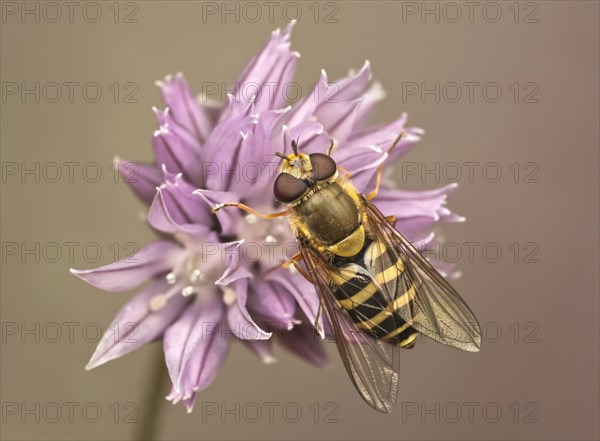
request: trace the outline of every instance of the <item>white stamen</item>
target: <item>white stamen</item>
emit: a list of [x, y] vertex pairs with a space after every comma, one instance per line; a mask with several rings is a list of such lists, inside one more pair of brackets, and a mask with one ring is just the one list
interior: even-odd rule
[[189, 285], [191, 286], [187, 286], [182, 289], [181, 294], [185, 297], [189, 297], [190, 295], [194, 294], [195, 291], [193, 286]]
[[194, 269], [190, 276], [190, 281], [193, 283], [200, 281], [204, 281], [206, 279], [206, 275], [199, 269]]
[[149, 306], [149, 307], [152, 312], [156, 312], [163, 308], [166, 305], [167, 301], [167, 297], [163, 294], [159, 294], [154, 296], [150, 299]]
[[277, 239], [272, 235], [267, 235], [265, 238], [265, 242], [268, 243], [273, 243], [277, 242]]
[[250, 224], [255, 224], [257, 221], [257, 216], [253, 214], [249, 214], [245, 216], [245, 221]]
[[166, 279], [168, 284], [174, 284], [176, 281], [176, 277], [174, 273], [172, 272], [171, 272], [166, 275]]
[[230, 288], [226, 287], [223, 292], [223, 302], [228, 306], [232, 305], [236, 300], [237, 296], [234, 290]]

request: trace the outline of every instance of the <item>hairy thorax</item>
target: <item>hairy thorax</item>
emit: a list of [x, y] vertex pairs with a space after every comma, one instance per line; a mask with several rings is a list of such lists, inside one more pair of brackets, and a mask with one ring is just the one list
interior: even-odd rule
[[317, 187], [306, 196], [294, 208], [297, 229], [302, 236], [319, 248], [324, 248], [334, 254], [342, 256], [352, 256], [360, 251], [364, 243], [364, 229], [361, 223], [361, 206], [356, 192], [350, 185], [339, 181]]

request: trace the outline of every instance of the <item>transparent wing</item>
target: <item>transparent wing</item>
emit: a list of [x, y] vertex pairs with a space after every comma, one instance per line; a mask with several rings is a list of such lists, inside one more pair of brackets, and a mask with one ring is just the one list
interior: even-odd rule
[[331, 283], [332, 276], [339, 278], [338, 281], [346, 281], [350, 283], [351, 276], [335, 267], [309, 246], [300, 244], [300, 249], [302, 256], [315, 285], [335, 334], [337, 347], [345, 367], [356, 388], [366, 402], [376, 410], [385, 413], [390, 413], [396, 400], [398, 387], [400, 363], [399, 347], [375, 339], [358, 329], [348, 314], [335, 297]]
[[375, 236], [378, 244], [388, 244], [387, 254], [396, 254], [392, 259], [399, 258], [404, 267], [396, 288], [395, 298], [406, 293], [410, 294], [411, 302], [402, 302], [396, 312], [415, 329], [425, 335], [441, 343], [470, 352], [479, 351], [481, 346], [481, 334], [480, 327], [473, 313], [457, 292], [418, 251], [407, 239], [402, 236], [371, 202], [364, 200], [370, 222], [367, 227], [370, 233]]

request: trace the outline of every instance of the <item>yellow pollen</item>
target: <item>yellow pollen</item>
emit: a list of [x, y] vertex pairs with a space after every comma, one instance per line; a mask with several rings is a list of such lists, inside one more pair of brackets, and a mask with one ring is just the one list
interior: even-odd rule
[[237, 296], [234, 290], [230, 288], [224, 288], [223, 297], [223, 302], [228, 306], [232, 305], [236, 300]]
[[149, 306], [149, 307], [152, 312], [156, 312], [160, 310], [165, 306], [167, 302], [167, 298], [164, 294], [159, 294], [154, 296], [150, 299]]

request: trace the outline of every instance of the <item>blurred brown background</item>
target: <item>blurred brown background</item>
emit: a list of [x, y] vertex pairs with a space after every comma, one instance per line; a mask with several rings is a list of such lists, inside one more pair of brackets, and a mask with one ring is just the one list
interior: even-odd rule
[[[467, 223], [442, 226], [443, 233], [464, 253], [457, 263], [464, 276], [456, 284], [483, 324], [486, 342], [481, 354], [465, 354], [425, 341], [404, 358], [398, 407], [392, 415], [379, 415], [364, 404], [352, 387], [331, 344], [332, 368], [320, 371], [279, 350], [277, 363], [267, 367], [238, 343], [214, 384], [201, 395], [194, 414], [188, 415], [183, 407], [161, 402], [158, 437], [168, 439], [598, 439], [599, 354], [598, 233], [599, 3], [590, 1], [476, 2], [471, 18], [466, 3], [369, 1], [335, 2], [276, 2], [272, 21], [266, 4], [258, 2], [263, 14], [254, 24], [255, 12], [238, 3], [239, 15], [220, 16], [221, 1], [209, 4], [219, 12], [204, 17], [202, 2], [139, 1], [135, 2], [76, 2], [71, 21], [68, 8], [38, 2], [2, 2], [1, 43], [2, 263], [1, 286], [2, 354], [2, 439], [133, 439], [149, 410], [146, 399], [152, 380], [151, 368], [162, 352], [158, 343], [87, 373], [83, 368], [94, 350], [97, 329], [106, 327], [129, 295], [103, 293], [68, 274], [68, 267], [91, 268], [112, 261], [117, 249], [123, 256], [129, 241], [142, 245], [154, 236], [137, 218], [143, 207], [123, 183], [115, 183], [111, 162], [115, 153], [126, 159], [151, 159], [150, 137], [156, 125], [150, 106], [162, 106], [154, 81], [169, 73], [184, 72], [194, 90], [200, 93], [204, 82], [231, 82], [273, 29], [302, 12], [293, 36], [293, 48], [301, 52], [297, 80], [307, 90], [324, 67], [333, 81], [369, 59], [388, 96], [375, 113], [374, 122], [388, 121], [407, 110], [410, 123], [427, 129], [426, 137], [406, 159], [420, 169], [417, 175], [395, 174], [398, 185], [421, 190], [454, 181], [453, 161], [461, 166], [460, 186], [450, 198], [449, 207], [468, 218]], [[72, 183], [65, 165], [58, 181], [51, 163], [76, 162]], [[89, 82], [99, 83], [102, 97], [92, 104], [93, 89], [84, 97], [80, 89]], [[34, 95], [21, 96], [22, 88], [32, 88], [40, 82], [39, 104]], [[439, 82], [440, 96], [419, 94]], [[439, 162], [439, 174], [418, 175], [424, 166], [432, 169]], [[52, 81], [61, 84], [63, 95], [56, 103]], [[93, 242], [102, 250], [97, 264], [89, 261], [94, 255]], [[479, 82], [471, 101], [467, 95], [469, 82]], [[452, 82], [462, 85], [462, 97], [456, 101]], [[467, 242], [477, 242], [473, 258], [467, 257]], [[70, 103], [67, 82], [79, 83]], [[465, 162], [479, 163], [471, 180]], [[499, 87], [503, 96], [493, 104], [495, 88]], [[95, 183], [94, 174], [98, 165], [102, 174]], [[439, 16], [421, 13], [438, 8]], [[69, 242], [77, 243], [70, 257]], [[23, 167], [35, 170], [22, 176]], [[497, 248], [503, 255], [494, 263]]]

